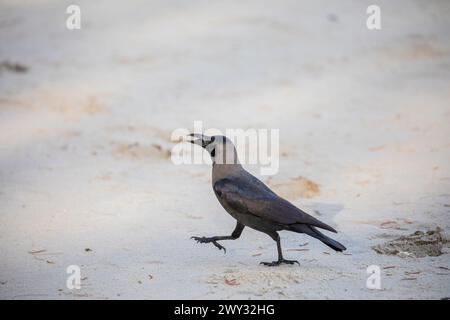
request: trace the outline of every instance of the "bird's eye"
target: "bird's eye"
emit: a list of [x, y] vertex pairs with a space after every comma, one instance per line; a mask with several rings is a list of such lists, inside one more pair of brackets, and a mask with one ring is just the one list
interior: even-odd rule
[[209, 141], [214, 142], [215, 141], [215, 137], [214, 136], [210, 138], [212, 139]]
[[215, 148], [211, 150], [211, 153], [210, 153], [212, 157], [215, 157]]

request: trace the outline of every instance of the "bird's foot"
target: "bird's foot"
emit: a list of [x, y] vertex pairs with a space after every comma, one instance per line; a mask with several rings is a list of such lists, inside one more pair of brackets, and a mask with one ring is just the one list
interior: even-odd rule
[[282, 264], [293, 264], [297, 263], [299, 266], [300, 264], [297, 260], [293, 260], [281, 259], [281, 260], [270, 262], [261, 262], [260, 264], [267, 266], [278, 266]]
[[199, 243], [211, 243], [215, 246], [220, 250], [224, 250], [224, 253], [226, 253], [226, 249], [214, 239], [214, 237], [209, 238], [207, 237], [198, 237], [194, 236], [190, 238], [193, 239]]

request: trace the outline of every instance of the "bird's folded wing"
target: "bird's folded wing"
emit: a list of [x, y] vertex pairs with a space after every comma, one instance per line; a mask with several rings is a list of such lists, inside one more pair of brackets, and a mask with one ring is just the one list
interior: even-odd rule
[[299, 209], [286, 200], [278, 196], [269, 189], [258, 180], [259, 183], [250, 183], [243, 179], [227, 179], [218, 180], [214, 185], [214, 190], [218, 196], [232, 208], [240, 212], [254, 215], [273, 222], [287, 225], [300, 223], [314, 226], [334, 232], [336, 232], [335, 229], [322, 222]]

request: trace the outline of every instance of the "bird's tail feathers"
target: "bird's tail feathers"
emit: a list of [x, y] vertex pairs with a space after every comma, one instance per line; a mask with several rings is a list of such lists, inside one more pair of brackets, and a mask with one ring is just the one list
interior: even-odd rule
[[315, 227], [303, 224], [296, 224], [292, 226], [293, 231], [299, 232], [301, 233], [305, 233], [319, 240], [328, 246], [336, 251], [341, 252], [345, 250], [347, 248], [340, 243], [338, 241], [334, 240], [320, 232]]
[[339, 242], [324, 235], [323, 236], [322, 238], [317, 238], [320, 240], [325, 244], [336, 251], [341, 252], [346, 250], [346, 247], [344, 246], [340, 243]]

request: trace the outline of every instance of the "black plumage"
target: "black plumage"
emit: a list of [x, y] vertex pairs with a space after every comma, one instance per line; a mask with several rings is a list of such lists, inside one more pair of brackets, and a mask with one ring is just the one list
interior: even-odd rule
[[199, 138], [190, 142], [200, 145], [209, 152], [213, 160], [212, 180], [214, 193], [221, 204], [228, 213], [238, 221], [236, 227], [231, 236], [201, 237], [192, 237], [200, 243], [212, 243], [220, 249], [226, 249], [216, 241], [237, 239], [246, 226], [265, 233], [277, 242], [278, 260], [271, 262], [261, 262], [266, 265], [273, 266], [283, 263], [299, 263], [294, 260], [287, 260], [283, 258], [278, 231], [285, 230], [306, 234], [319, 240], [336, 251], [347, 250], [343, 245], [320, 232], [317, 228], [337, 233], [335, 229], [313, 217], [279, 196], [261, 181], [245, 170], [239, 163], [233, 143], [225, 137], [221, 136], [208, 137], [203, 135], [193, 134], [191, 136]]

